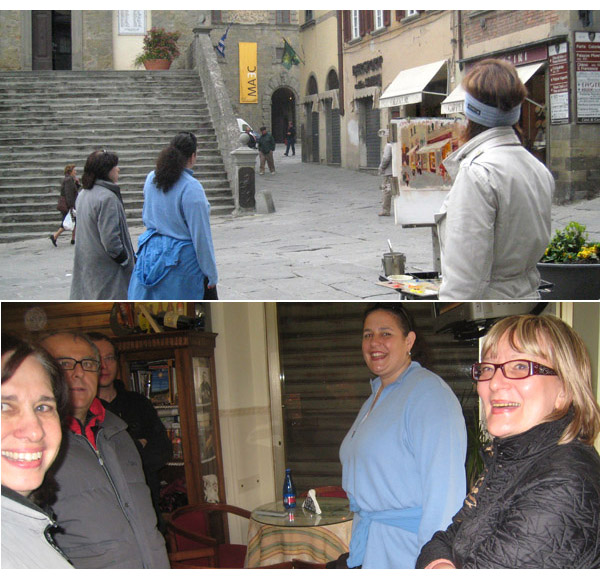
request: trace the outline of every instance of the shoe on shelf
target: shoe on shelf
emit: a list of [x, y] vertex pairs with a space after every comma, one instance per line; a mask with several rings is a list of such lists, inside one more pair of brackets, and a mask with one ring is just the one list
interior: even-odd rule
[[54, 235], [51, 234], [49, 237], [51, 241], [55, 248], [56, 246], [57, 248], [57, 243], [55, 238]]

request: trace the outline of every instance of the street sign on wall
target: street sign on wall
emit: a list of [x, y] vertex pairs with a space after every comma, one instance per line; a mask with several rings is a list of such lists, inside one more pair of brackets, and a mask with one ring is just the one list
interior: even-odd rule
[[550, 119], [551, 124], [568, 124], [570, 120], [569, 91], [569, 61], [568, 44], [564, 42], [548, 46], [549, 66]]
[[600, 32], [575, 32], [575, 56], [577, 111], [577, 123], [587, 124], [594, 123], [600, 123]]

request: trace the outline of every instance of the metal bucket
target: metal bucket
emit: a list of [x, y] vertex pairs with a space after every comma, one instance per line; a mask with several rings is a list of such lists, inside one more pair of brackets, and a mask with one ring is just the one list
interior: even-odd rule
[[384, 253], [382, 261], [383, 268], [385, 276], [394, 275], [403, 275], [405, 272], [405, 261], [406, 259], [404, 254], [399, 252], [392, 252], [388, 253]]

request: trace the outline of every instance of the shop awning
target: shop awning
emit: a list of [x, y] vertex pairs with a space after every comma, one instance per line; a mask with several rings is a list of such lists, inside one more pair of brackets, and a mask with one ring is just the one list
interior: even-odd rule
[[[446, 60], [442, 60], [433, 63], [401, 71], [387, 88], [381, 96], [379, 102], [379, 108], [386, 108], [416, 103], [421, 102], [423, 94], [428, 92], [426, 89], [428, 84], [435, 80], [445, 80], [447, 75], [446, 66]], [[445, 93], [430, 93], [445, 96]]]
[[429, 144], [425, 146], [418, 149], [417, 154], [422, 154], [434, 152], [440, 150], [447, 144], [450, 142], [450, 139], [444, 139], [444, 140]]
[[[441, 114], [449, 114], [462, 113], [463, 111], [464, 95], [465, 91], [460, 83], [441, 104]], [[539, 69], [544, 63], [543, 61], [531, 64], [519, 66], [516, 67], [520, 80], [525, 84]]]

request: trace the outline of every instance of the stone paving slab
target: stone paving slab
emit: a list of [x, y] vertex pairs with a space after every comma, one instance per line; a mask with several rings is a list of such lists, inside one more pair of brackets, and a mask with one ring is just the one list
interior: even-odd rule
[[[286, 159], [278, 148], [275, 153], [276, 175], [256, 176], [256, 191], [271, 192], [276, 212], [264, 215], [212, 216], [211, 222], [220, 280], [218, 290], [220, 299], [245, 301], [306, 300], [395, 300], [399, 295], [376, 284], [381, 270], [381, 259], [389, 238], [395, 250], [405, 252], [407, 272], [431, 271], [433, 267], [431, 233], [428, 228], [403, 228], [394, 224], [393, 217], [378, 217], [381, 202], [380, 177], [367, 173], [319, 165], [301, 163], [298, 146], [297, 155]], [[72, 272], [73, 250], [66, 232], [58, 239], [58, 249], [50, 245], [49, 231], [38, 239], [0, 244], [0, 300], [68, 300]], [[600, 198], [554, 207], [552, 211], [553, 231], [575, 220], [587, 226], [591, 238], [600, 239]], [[134, 247], [143, 227], [130, 227]]]

